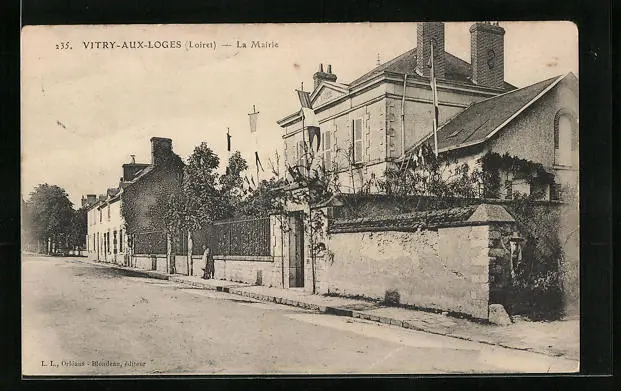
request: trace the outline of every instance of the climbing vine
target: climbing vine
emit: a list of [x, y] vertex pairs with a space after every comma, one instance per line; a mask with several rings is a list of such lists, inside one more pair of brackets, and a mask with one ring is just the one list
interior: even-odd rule
[[500, 172], [510, 172], [522, 177], [531, 183], [537, 178], [545, 183], [552, 183], [554, 180], [554, 176], [545, 170], [542, 164], [534, 162], [514, 156], [512, 156], [507, 153], [501, 155], [497, 153], [489, 152], [477, 160], [481, 166], [481, 171], [478, 180], [483, 184], [483, 198], [500, 198]]

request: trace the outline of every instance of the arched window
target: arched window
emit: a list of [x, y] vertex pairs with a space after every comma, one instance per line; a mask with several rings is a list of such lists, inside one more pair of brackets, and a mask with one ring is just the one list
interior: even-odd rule
[[575, 119], [567, 110], [561, 109], [556, 115], [554, 125], [554, 161], [555, 165], [568, 166], [572, 166], [572, 157], [573, 153], [576, 149], [577, 143], [577, 127]]

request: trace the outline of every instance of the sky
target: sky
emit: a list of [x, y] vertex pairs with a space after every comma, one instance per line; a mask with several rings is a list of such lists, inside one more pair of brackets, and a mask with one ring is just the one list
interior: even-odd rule
[[[385, 62], [416, 46], [416, 23], [350, 23], [342, 24], [154, 25], [27, 26], [22, 32], [21, 94], [22, 194], [26, 201], [36, 184], [47, 183], [64, 187], [75, 206], [79, 207], [82, 194], [104, 194], [107, 188], [118, 186], [123, 164], [131, 161], [134, 154], [137, 162], [150, 163], [150, 137], [171, 137], [175, 152], [185, 160], [201, 142], [207, 142], [220, 157], [222, 167], [226, 159], [226, 130], [230, 129], [233, 150], [239, 150], [251, 164], [256, 149], [266, 169], [282, 142], [282, 131], [276, 121], [300, 109], [295, 88], [313, 89], [312, 76], [321, 64], [330, 64], [340, 83], [348, 83], [376, 66], [378, 60]], [[500, 22], [505, 31], [505, 80], [519, 88], [561, 74], [572, 72], [578, 76], [578, 30], [571, 22]], [[470, 63], [470, 27], [472, 23], [445, 23], [445, 50]], [[254, 105], [260, 114], [255, 138], [250, 135], [248, 116]], [[121, 43], [136, 41], [151, 42], [152, 48], [123, 48]], [[116, 48], [96, 48], [96, 42], [115, 42]], [[266, 48], [250, 48], [252, 40], [267, 43]], [[164, 41], [173, 41], [174, 48], [154, 48]]]

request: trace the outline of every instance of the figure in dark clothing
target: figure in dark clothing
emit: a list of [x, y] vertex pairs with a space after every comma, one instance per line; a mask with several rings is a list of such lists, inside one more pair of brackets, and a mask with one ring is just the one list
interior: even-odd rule
[[203, 249], [204, 251], [202, 259], [203, 263], [205, 264], [203, 279], [213, 279], [214, 277], [215, 266], [213, 257], [211, 253], [210, 248], [204, 245], [203, 244]]

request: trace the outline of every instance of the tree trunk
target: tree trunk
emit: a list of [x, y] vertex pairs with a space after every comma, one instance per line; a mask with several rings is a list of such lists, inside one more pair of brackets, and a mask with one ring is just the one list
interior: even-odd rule
[[188, 264], [188, 274], [189, 276], [193, 276], [193, 258], [192, 260], [193, 247], [192, 232], [188, 229], [187, 236], [188, 244], [187, 248]]

